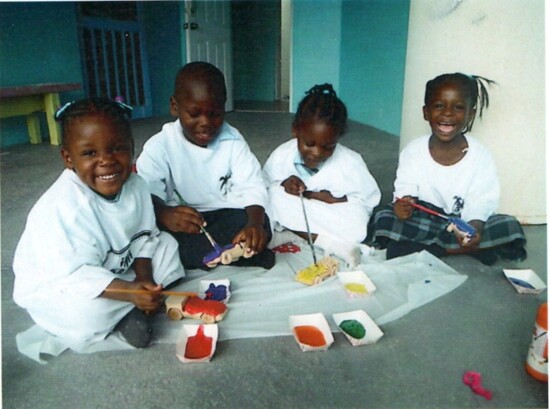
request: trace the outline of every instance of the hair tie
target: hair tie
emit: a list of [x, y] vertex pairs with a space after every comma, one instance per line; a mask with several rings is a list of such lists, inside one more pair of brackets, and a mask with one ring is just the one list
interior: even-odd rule
[[62, 107], [58, 108], [54, 115], [54, 119], [56, 120], [60, 120], [63, 114], [69, 107], [75, 103], [75, 101], [74, 100], [64, 104]]

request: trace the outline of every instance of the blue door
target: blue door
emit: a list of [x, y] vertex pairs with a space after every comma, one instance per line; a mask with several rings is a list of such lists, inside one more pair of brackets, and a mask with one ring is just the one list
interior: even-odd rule
[[141, 5], [137, 2], [121, 2], [78, 2], [79, 16], [79, 37], [84, 75], [85, 91], [87, 96], [98, 96], [111, 98], [122, 97], [124, 102], [134, 107], [133, 118], [144, 118], [152, 115], [152, 106], [149, 83], [145, 44], [140, 22], [140, 11]]

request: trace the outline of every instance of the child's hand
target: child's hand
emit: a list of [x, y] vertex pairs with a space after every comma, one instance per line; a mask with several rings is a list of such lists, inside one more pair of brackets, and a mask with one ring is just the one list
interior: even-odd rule
[[152, 314], [161, 308], [164, 302], [164, 296], [159, 292], [163, 289], [161, 285], [157, 285], [151, 282], [141, 281], [136, 281], [130, 284], [132, 289], [147, 291], [145, 292], [136, 294], [132, 294], [132, 298], [131, 302], [139, 309], [148, 314]]
[[175, 232], [182, 232], [186, 233], [197, 234], [201, 232], [200, 227], [206, 225], [202, 216], [195, 208], [184, 206], [177, 206], [175, 207], [165, 207], [159, 215], [159, 221], [169, 230]]
[[476, 229], [476, 234], [468, 240], [464, 241], [464, 238], [455, 232], [455, 235], [461, 247], [477, 248], [481, 240], [481, 236], [483, 231], [484, 223], [478, 220], [473, 220], [467, 223]]
[[267, 243], [267, 234], [264, 229], [262, 225], [249, 223], [233, 238], [232, 243], [237, 244], [243, 242], [245, 243], [245, 252], [249, 253], [252, 252], [255, 254], [259, 253], [264, 250]]
[[397, 218], [401, 220], [405, 220], [409, 219], [412, 215], [414, 208], [410, 203], [415, 203], [415, 199], [410, 196], [404, 196], [404, 197], [396, 201], [393, 206], [394, 212], [396, 214]]
[[162, 287], [150, 281], [138, 278], [132, 282], [119, 279], [114, 279], [107, 287], [101, 296], [105, 298], [122, 301], [129, 302], [135, 305], [139, 309], [149, 314], [151, 314], [158, 310], [163, 304]]
[[313, 199], [321, 201], [330, 204], [336, 203], [347, 202], [347, 197], [345, 196], [338, 198], [333, 196], [331, 192], [327, 190], [321, 190], [320, 192], [306, 191], [303, 192], [303, 196], [308, 199]]
[[286, 193], [298, 196], [298, 195], [306, 190], [306, 186], [302, 180], [298, 177], [294, 175], [292, 175], [281, 183], [281, 186], [285, 187], [284, 188]]

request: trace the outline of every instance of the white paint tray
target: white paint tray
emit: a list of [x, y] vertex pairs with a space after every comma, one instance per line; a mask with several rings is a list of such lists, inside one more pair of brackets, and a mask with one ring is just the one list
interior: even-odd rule
[[[316, 314], [294, 315], [289, 316], [289, 324], [295, 339], [302, 351], [312, 351], [327, 350], [334, 341], [334, 339], [327, 321], [322, 313], [314, 313]], [[317, 328], [322, 334], [325, 341], [324, 345], [312, 345], [303, 342], [306, 338], [299, 338], [296, 329], [303, 326], [311, 326]]]
[[[176, 346], [176, 355], [180, 361], [184, 363], [197, 362], [209, 362], [214, 354], [216, 347], [218, 336], [218, 324], [184, 324], [179, 334]], [[191, 337], [197, 336], [200, 327], [204, 328], [203, 329], [204, 336], [212, 338], [212, 346], [209, 355], [198, 358], [191, 358], [186, 355], [187, 345]]]
[[[333, 314], [333, 318], [340, 331], [342, 331], [351, 344], [354, 346], [376, 343], [383, 335], [383, 333], [377, 325], [367, 313], [363, 310], [349, 311], [351, 312], [337, 313]], [[341, 323], [348, 320], [353, 320], [362, 325], [365, 331], [365, 335], [359, 339], [352, 336], [342, 329]]]
[[535, 272], [531, 269], [503, 269], [504, 274], [508, 280], [516, 290], [518, 293], [527, 294], [538, 294], [546, 289], [546, 285]]
[[201, 280], [199, 283], [199, 294], [201, 297], [206, 299], [206, 291], [209, 289], [211, 284], [215, 286], [213, 287], [225, 286], [226, 291], [225, 298], [221, 299], [216, 298], [212, 298], [212, 299], [220, 301], [227, 304], [231, 295], [230, 288], [230, 279], [219, 279], [217, 280]]
[[348, 272], [337, 272], [337, 275], [345, 290], [347, 294], [350, 298], [356, 298], [365, 297], [368, 295], [373, 293], [376, 289], [374, 284], [363, 271], [350, 271]]

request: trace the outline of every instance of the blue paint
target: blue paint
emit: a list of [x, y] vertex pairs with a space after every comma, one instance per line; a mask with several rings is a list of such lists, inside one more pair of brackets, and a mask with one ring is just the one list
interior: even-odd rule
[[229, 245], [219, 246], [219, 245], [212, 251], [206, 255], [203, 259], [203, 264], [207, 265], [207, 264], [220, 257], [221, 255], [224, 251], [232, 249], [235, 246], [232, 244], [227, 244]]
[[517, 278], [511, 277], [509, 277], [509, 280], [513, 283], [522, 287], [530, 289], [536, 289], [531, 284], [526, 281]]
[[215, 284], [211, 283], [210, 283], [209, 287], [205, 292], [205, 300], [207, 300], [224, 301], [227, 297], [227, 288], [225, 285], [221, 285], [221, 284], [217, 286]]

